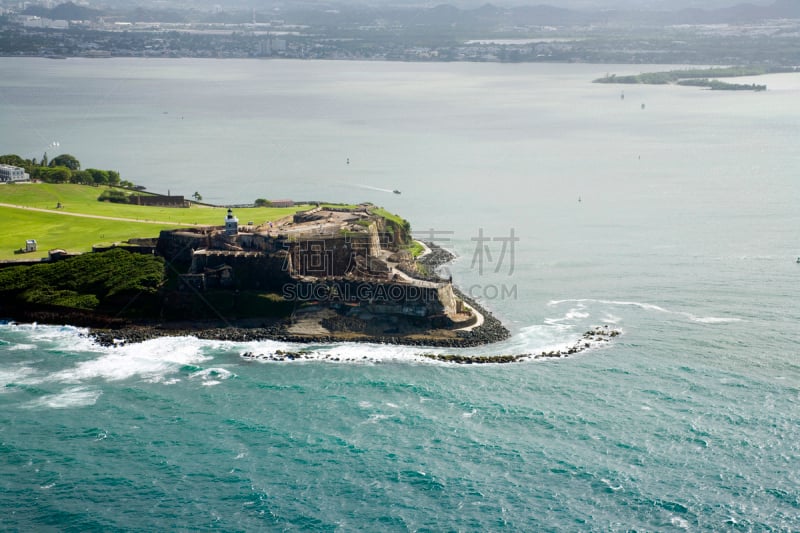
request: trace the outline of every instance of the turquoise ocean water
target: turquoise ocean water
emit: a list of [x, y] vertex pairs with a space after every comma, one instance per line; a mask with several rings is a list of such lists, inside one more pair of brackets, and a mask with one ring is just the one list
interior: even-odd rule
[[467, 352], [485, 354], [536, 352], [571, 344], [589, 327], [609, 323], [624, 333], [610, 344], [570, 358], [505, 365], [462, 366], [426, 361], [420, 348], [343, 344], [305, 347], [310, 359], [283, 363], [246, 361], [239, 354], [297, 347], [273, 343], [229, 343], [170, 337], [116, 348], [99, 347], [73, 327], [3, 323], [0, 332], [0, 526], [7, 530], [104, 530], [208, 529], [231, 530], [794, 531], [800, 529], [800, 389], [798, 385], [800, 204], [800, 75], [767, 76], [767, 93], [713, 92], [684, 87], [610, 86], [589, 83], [608, 72], [634, 73], [664, 66], [441, 64], [209, 60], [51, 60], [2, 58], [0, 151], [30, 157], [72, 152], [87, 166], [119, 169], [124, 177], [155, 191], [189, 195], [196, 190], [212, 202], [237, 204], [260, 197], [375, 202], [409, 219], [417, 235], [440, 243], [458, 254], [450, 269], [458, 285], [478, 298], [513, 330], [509, 341]]

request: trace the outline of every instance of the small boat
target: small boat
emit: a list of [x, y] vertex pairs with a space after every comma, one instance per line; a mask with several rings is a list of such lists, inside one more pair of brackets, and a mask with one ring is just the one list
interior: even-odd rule
[[397, 195], [401, 194], [401, 191], [400, 191], [396, 189], [392, 191], [395, 194], [399, 194]]

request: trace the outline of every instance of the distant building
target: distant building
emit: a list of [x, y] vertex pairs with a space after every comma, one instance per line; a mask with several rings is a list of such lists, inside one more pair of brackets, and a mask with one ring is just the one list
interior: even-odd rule
[[228, 208], [227, 215], [225, 221], [225, 234], [231, 236], [236, 236], [238, 233], [238, 218], [233, 215], [232, 209]]
[[287, 43], [285, 39], [274, 38], [270, 37], [258, 43], [258, 52], [260, 56], [270, 56], [279, 52], [285, 52]]
[[270, 201], [270, 206], [273, 207], [292, 207], [295, 205], [293, 201], [294, 200], [285, 199], [282, 199], [278, 200], [274, 200]]
[[69, 29], [69, 22], [65, 20], [54, 20], [42, 17], [34, 16], [27, 16], [23, 15], [16, 18], [25, 28], [38, 28], [61, 29]]
[[29, 180], [29, 176], [22, 168], [10, 165], [0, 164], [0, 182], [6, 183], [11, 182], [25, 181]]
[[37, 241], [33, 239], [28, 239], [30, 240], [26, 240], [25, 253], [31, 252], [36, 252], [38, 247], [37, 242]]

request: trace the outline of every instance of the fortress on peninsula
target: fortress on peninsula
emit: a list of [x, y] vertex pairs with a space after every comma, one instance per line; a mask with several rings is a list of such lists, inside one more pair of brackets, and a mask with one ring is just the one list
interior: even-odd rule
[[279, 294], [285, 300], [294, 303], [295, 314], [316, 314], [323, 317], [328, 325], [346, 323], [348, 329], [365, 330], [366, 323], [409, 324], [430, 328], [455, 329], [468, 328], [478, 322], [478, 314], [454, 293], [451, 279], [440, 278], [416, 262], [409, 250], [412, 243], [408, 223], [398, 217], [386, 216], [369, 203], [354, 208], [315, 207], [273, 222], [240, 224], [232, 209], [228, 210], [223, 226], [163, 231], [158, 238], [157, 250], [178, 273], [178, 293], [201, 295], [208, 291], [255, 291]]

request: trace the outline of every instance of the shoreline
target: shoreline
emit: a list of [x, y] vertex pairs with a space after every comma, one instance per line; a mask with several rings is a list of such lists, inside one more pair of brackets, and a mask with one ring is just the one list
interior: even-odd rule
[[[158, 337], [190, 335], [200, 339], [245, 342], [267, 340], [304, 344], [321, 344], [347, 342], [442, 348], [471, 348], [500, 342], [510, 337], [510, 332], [500, 321], [478, 303], [454, 286], [454, 292], [471, 308], [482, 317], [482, 322], [470, 328], [448, 330], [422, 329], [406, 334], [371, 335], [350, 331], [331, 331], [327, 334], [289, 332], [290, 328], [297, 329], [288, 319], [254, 319], [227, 322], [194, 320], [187, 322], [172, 322], [154, 323], [140, 322], [112, 328], [90, 326], [90, 336], [103, 346], [114, 346], [127, 343], [136, 343]], [[432, 272], [437, 268], [449, 262], [454, 258], [453, 254], [435, 245], [429, 243], [425, 245], [431, 250], [419, 261]]]
[[[132, 324], [128, 327], [110, 329], [104, 328], [92, 328], [90, 335], [103, 346], [112, 346], [122, 343], [141, 342], [155, 337], [189, 335], [203, 339], [242, 342], [266, 340], [304, 344], [320, 344], [350, 342], [441, 348], [462, 348], [475, 347], [495, 343], [509, 338], [510, 332], [499, 320], [473, 300], [454, 287], [454, 292], [482, 317], [482, 323], [470, 329], [443, 330], [432, 328], [419, 328], [405, 334], [368, 334], [347, 330], [324, 333], [297, 331], [303, 329], [287, 319], [255, 319], [225, 322], [193, 320], [187, 323], [176, 322]], [[453, 254], [431, 243], [425, 243], [429, 251], [418, 261], [431, 271], [455, 259]]]
[[[266, 318], [235, 320], [200, 320], [176, 321], [134, 320], [76, 310], [66, 311], [55, 307], [20, 310], [4, 309], [0, 303], [0, 315], [10, 315], [13, 321], [84, 327], [89, 330], [85, 335], [101, 346], [112, 347], [141, 343], [155, 338], [189, 336], [199, 339], [235, 342], [272, 341], [307, 345], [339, 343], [357, 343], [395, 345], [437, 349], [458, 349], [485, 346], [508, 339], [511, 333], [492, 313], [454, 286], [453, 291], [483, 320], [471, 327], [460, 329], [413, 328], [404, 333], [375, 335], [346, 329], [321, 333], [317, 327], [305, 327], [288, 318]], [[458, 364], [491, 364], [514, 363], [547, 358], [563, 358], [605, 344], [622, 333], [604, 324], [589, 330], [574, 342], [561, 349], [532, 353], [489, 355], [472, 355], [423, 352], [420, 357], [442, 362]], [[434, 244], [426, 243], [428, 250], [418, 261], [428, 270], [427, 278], [438, 279], [437, 269], [453, 260], [455, 256], [450, 252]], [[302, 360], [308, 358], [308, 351], [299, 347], [296, 351], [276, 351], [270, 354], [241, 353], [242, 358], [272, 361]], [[317, 322], [311, 321], [315, 326], [325, 322], [316, 316]]]
[[[0, 302], [0, 315], [13, 321], [57, 325], [69, 325], [89, 328], [88, 335], [102, 346], [117, 346], [130, 343], [140, 343], [157, 337], [192, 336], [201, 339], [243, 342], [266, 340], [304, 344], [322, 344], [346, 342], [384, 344], [439, 348], [464, 348], [481, 346], [505, 340], [511, 333], [488, 311], [454, 287], [454, 291], [480, 318], [479, 324], [463, 329], [443, 329], [428, 325], [420, 325], [402, 317], [396, 318], [397, 327], [388, 328], [379, 333], [374, 329], [370, 332], [348, 328], [346, 316], [339, 316], [332, 320], [324, 318], [327, 311], [309, 315], [299, 320], [295, 317], [235, 319], [193, 319], [182, 321], [165, 321], [149, 319], [124, 318], [107, 314], [48, 306], [35, 306], [25, 309], [5, 307]], [[434, 273], [437, 268], [453, 259], [453, 254], [435, 245], [426, 245], [426, 253], [419, 261], [430, 273], [427, 278], [439, 280]]]
[[[239, 320], [212, 320], [162, 321], [142, 319], [129, 319], [83, 311], [41, 306], [30, 309], [9, 309], [0, 304], [0, 316], [5, 316], [16, 322], [67, 325], [89, 328], [85, 335], [104, 348], [141, 343], [155, 338], [189, 336], [199, 339], [236, 342], [273, 341], [307, 345], [339, 343], [359, 343], [393, 345], [440, 349], [463, 349], [489, 345], [508, 339], [511, 335], [509, 330], [489, 311], [454, 286], [454, 293], [481, 318], [478, 323], [462, 329], [435, 329], [405, 324], [404, 332], [388, 334], [372, 334], [345, 328], [333, 330], [322, 327], [326, 320], [320, 316], [312, 317], [310, 323], [300, 324], [292, 318], [255, 318]], [[420, 353], [420, 357], [438, 361], [459, 364], [513, 363], [546, 358], [563, 358], [603, 345], [622, 332], [604, 325], [593, 327], [574, 342], [561, 349], [538, 353], [487, 355], [470, 355], [447, 353]], [[428, 250], [418, 261], [429, 271], [425, 278], [438, 279], [437, 269], [453, 260], [455, 256], [450, 252], [434, 244], [426, 243]], [[271, 354], [241, 353], [242, 358], [281, 361], [307, 358], [308, 351], [301, 348], [296, 351], [276, 351]]]

